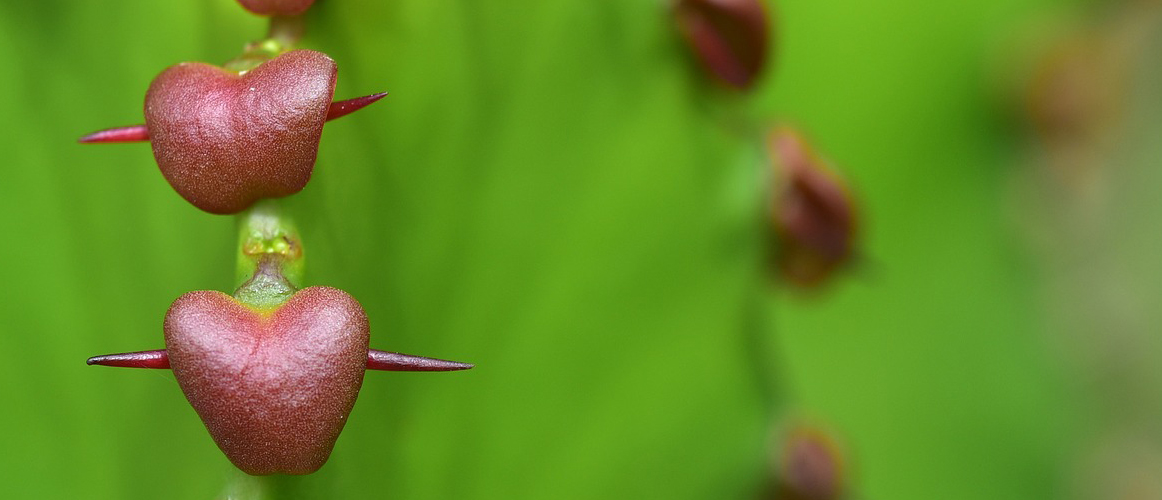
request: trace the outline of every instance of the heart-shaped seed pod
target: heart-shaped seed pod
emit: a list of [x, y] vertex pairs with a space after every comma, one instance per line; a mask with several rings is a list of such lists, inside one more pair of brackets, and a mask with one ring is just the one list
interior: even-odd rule
[[738, 90], [746, 90], [752, 87], [762, 72], [767, 56], [769, 32], [769, 23], [762, 0], [678, 0], [675, 7], [676, 22], [687, 43], [700, 63], [710, 76], [725, 84]]
[[360, 303], [343, 291], [327, 287], [310, 287], [299, 290], [281, 305], [266, 311], [251, 309], [225, 293], [213, 291], [188, 292], [173, 303], [163, 323], [168, 360], [178, 384], [222, 451], [238, 468], [252, 475], [313, 473], [326, 462], [356, 400], [368, 361], [369, 324]]
[[333, 96], [337, 71], [334, 61], [320, 52], [297, 50], [280, 55], [242, 74], [204, 63], [184, 63], [168, 68], [153, 81], [146, 95], [145, 106], [146, 129], [161, 172], [178, 193], [195, 206], [210, 213], [227, 214], [240, 212], [261, 198], [285, 196], [299, 192], [308, 182], [312, 173], [323, 128]]
[[301, 14], [307, 10], [314, 2], [314, 0], [238, 0], [241, 5], [250, 12], [261, 15], [296, 15]]

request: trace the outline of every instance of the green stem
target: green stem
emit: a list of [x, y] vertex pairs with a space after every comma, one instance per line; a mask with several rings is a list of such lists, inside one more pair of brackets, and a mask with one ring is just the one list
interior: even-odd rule
[[248, 44], [242, 54], [223, 65], [227, 69], [239, 72], [246, 72], [269, 60], [295, 48], [302, 38], [305, 32], [305, 24], [303, 15], [297, 16], [271, 16], [267, 37], [262, 40]]
[[285, 50], [289, 50], [298, 44], [305, 34], [305, 23], [303, 14], [294, 16], [271, 16], [267, 37], [268, 40], [272, 40], [280, 44]]
[[237, 471], [233, 478], [227, 484], [223, 491], [218, 495], [217, 500], [272, 500], [301, 498], [302, 482], [305, 476], [272, 475], [266, 476], [253, 476]]
[[259, 309], [269, 309], [283, 303], [301, 286], [305, 259], [301, 239], [292, 220], [282, 213], [276, 199], [261, 200], [239, 216], [239, 240], [235, 298], [246, 304]]
[[269, 476], [252, 476], [239, 472], [234, 479], [229, 482], [226, 487], [218, 497], [219, 500], [269, 500], [273, 498], [271, 493], [274, 489]]

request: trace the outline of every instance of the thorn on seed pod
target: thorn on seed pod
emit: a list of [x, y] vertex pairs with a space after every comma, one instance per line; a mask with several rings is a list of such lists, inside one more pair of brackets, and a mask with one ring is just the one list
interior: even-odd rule
[[[112, 128], [93, 132], [78, 139], [79, 143], [109, 143], [132, 142], [144, 142], [149, 141], [149, 132], [145, 124]], [[385, 97], [387, 92], [373, 94], [340, 101], [333, 101], [328, 108], [326, 120], [331, 121], [351, 114]]]

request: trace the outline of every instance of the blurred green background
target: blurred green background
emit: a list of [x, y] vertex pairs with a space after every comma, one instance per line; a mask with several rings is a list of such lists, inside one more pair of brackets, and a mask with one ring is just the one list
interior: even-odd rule
[[[1157, 92], [1129, 95], [1133, 135], [1115, 135], [1108, 163], [1131, 165], [1097, 183], [1099, 195], [1073, 197], [1039, 174], [1044, 158], [1014, 121], [1021, 108], [1004, 92], [1010, 75], [1028, 72], [1014, 55], [1041, 18], [1087, 26], [1091, 13], [1054, 0], [827, 2], [784, 0], [772, 5], [778, 33], [768, 73], [755, 93], [741, 98], [707, 84], [690, 61], [662, 1], [319, 0], [310, 14], [307, 47], [325, 51], [339, 63], [338, 99], [389, 90], [382, 103], [326, 126], [313, 182], [287, 202], [305, 236], [309, 283], [340, 287], [361, 300], [372, 322], [372, 347], [473, 362], [476, 370], [450, 374], [371, 373], [329, 463], [316, 475], [282, 481], [286, 495], [310, 498], [753, 499], [768, 477], [781, 428], [799, 420], [824, 426], [841, 442], [854, 500], [1089, 498], [1159, 498], [1145, 479], [1136, 496], [1105, 495], [1100, 485], [1125, 461], [1159, 478], [1157, 331], [1159, 205], [1153, 198]], [[234, 219], [202, 213], [178, 197], [159, 174], [147, 145], [81, 146], [75, 138], [99, 128], [140, 123], [143, 94], [154, 75], [180, 60], [227, 61], [265, 32], [264, 22], [229, 0], [13, 1], [0, 3], [1, 113], [7, 157], [0, 169], [0, 275], [7, 287], [0, 302], [1, 480], [8, 498], [215, 498], [237, 474], [209, 437], [168, 372], [85, 367], [90, 355], [162, 347], [161, 320], [172, 299], [192, 289], [228, 290], [233, 280]], [[769, 286], [764, 260], [765, 155], [753, 124], [798, 124], [852, 184], [863, 209], [862, 264], [822, 292], [804, 295]]]

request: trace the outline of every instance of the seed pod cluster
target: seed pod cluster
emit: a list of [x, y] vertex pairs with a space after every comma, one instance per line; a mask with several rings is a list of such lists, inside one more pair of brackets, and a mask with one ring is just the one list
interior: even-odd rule
[[[166, 314], [163, 329], [166, 349], [90, 357], [88, 364], [141, 368], [172, 369], [177, 383], [215, 441], [230, 461], [248, 474], [309, 474], [325, 464], [358, 396], [366, 369], [400, 371], [448, 371], [472, 368], [468, 364], [369, 349], [370, 324], [361, 305], [347, 293], [331, 287], [297, 288], [303, 260], [302, 243], [290, 222], [278, 214], [271, 199], [295, 194], [305, 187], [312, 175], [324, 123], [362, 108], [385, 95], [377, 94], [333, 103], [337, 64], [322, 52], [290, 49], [286, 40], [302, 34], [294, 19], [273, 18], [271, 39], [251, 45], [241, 57], [223, 67], [202, 63], [182, 63], [168, 68], [152, 81], [145, 99], [145, 124], [99, 131], [81, 138], [86, 143], [150, 141], [160, 171], [176, 192], [199, 209], [216, 214], [244, 213], [239, 267], [253, 273], [232, 295], [214, 291], [193, 291], [178, 298]], [[239, 0], [250, 12], [266, 15], [291, 16], [303, 13], [314, 0]], [[275, 28], [291, 22], [293, 36], [276, 36]]]
[[[840, 269], [850, 264], [854, 258], [859, 222], [856, 203], [845, 181], [820, 158], [800, 133], [786, 127], [767, 132], [758, 126], [756, 137], [765, 142], [771, 182], [762, 190], [769, 194], [765, 225], [769, 242], [769, 273], [774, 280], [800, 290], [814, 290], [831, 281]], [[704, 77], [728, 89], [743, 93], [754, 90], [766, 70], [772, 35], [772, 24], [766, 8], [767, 0], [674, 0], [673, 10], [676, 27]], [[828, 435], [817, 429], [802, 426], [786, 436], [775, 469], [758, 497], [767, 500], [838, 500], [847, 496], [842, 456]], [[732, 121], [746, 123], [746, 117], [731, 116]]]

